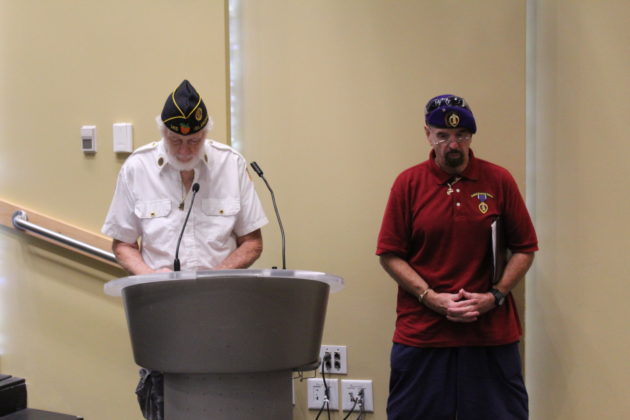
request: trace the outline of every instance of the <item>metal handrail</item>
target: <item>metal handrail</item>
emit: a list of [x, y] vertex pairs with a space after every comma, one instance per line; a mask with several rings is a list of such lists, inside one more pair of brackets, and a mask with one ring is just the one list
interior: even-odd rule
[[28, 216], [26, 212], [22, 210], [18, 210], [13, 213], [12, 218], [13, 225], [16, 229], [24, 231], [30, 231], [45, 237], [102, 259], [115, 263], [118, 263], [113, 253], [107, 252], [101, 249], [74, 239], [59, 233], [50, 230], [32, 223], [28, 221]]

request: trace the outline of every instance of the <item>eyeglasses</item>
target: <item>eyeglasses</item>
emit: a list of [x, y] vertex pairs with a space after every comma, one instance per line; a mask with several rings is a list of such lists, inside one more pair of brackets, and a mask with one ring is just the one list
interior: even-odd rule
[[436, 145], [440, 145], [449, 142], [454, 141], [459, 144], [466, 142], [470, 140], [472, 136], [472, 134], [466, 132], [462, 133], [456, 133], [452, 137], [450, 133], [441, 131], [435, 134], [437, 140], [433, 143]]
[[432, 100], [426, 105], [425, 110], [425, 115], [429, 113], [442, 106], [454, 106], [464, 108], [470, 110], [469, 106], [463, 98], [455, 96], [446, 97], [438, 98]]

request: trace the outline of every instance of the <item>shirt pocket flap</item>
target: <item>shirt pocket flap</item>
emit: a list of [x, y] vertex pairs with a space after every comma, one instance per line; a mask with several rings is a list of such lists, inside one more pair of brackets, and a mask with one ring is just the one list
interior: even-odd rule
[[205, 215], [212, 216], [229, 216], [236, 215], [240, 210], [240, 202], [236, 199], [231, 198], [227, 198], [217, 199], [210, 198], [202, 200], [202, 208]]
[[134, 212], [136, 216], [142, 219], [147, 219], [159, 217], [164, 217], [168, 215], [171, 211], [171, 201], [168, 199], [159, 199], [161, 200], [138, 201], [136, 202]]

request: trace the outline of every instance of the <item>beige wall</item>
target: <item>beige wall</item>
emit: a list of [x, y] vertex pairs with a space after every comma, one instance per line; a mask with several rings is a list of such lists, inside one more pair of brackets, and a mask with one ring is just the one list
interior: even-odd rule
[[534, 167], [536, 222], [542, 248], [527, 287], [527, 334], [526, 338], [527, 378], [531, 400], [532, 419], [626, 419], [630, 410], [627, 385], [630, 380], [630, 351], [627, 254], [630, 243], [630, 202], [625, 185], [630, 147], [625, 136], [630, 108], [629, 59], [630, 30], [627, 24], [630, 8], [628, 1], [597, 1], [538, 0], [535, 62], [537, 74], [535, 128], [533, 133], [536, 158]]
[[[276, 193], [287, 234], [289, 267], [327, 271], [345, 277], [346, 289], [331, 297], [324, 343], [348, 345], [350, 379], [374, 379], [376, 419], [384, 419], [390, 341], [393, 330], [395, 287], [379, 267], [372, 251], [389, 187], [397, 172], [427, 157], [428, 149], [422, 135], [421, 107], [429, 96], [448, 91], [463, 95], [472, 103], [480, 128], [472, 146], [478, 155], [508, 167], [523, 187], [525, 179], [525, 1], [435, 1], [333, 0], [309, 1], [266, 0], [247, 3], [242, 10], [244, 77], [243, 152], [261, 164]], [[625, 1], [539, 0], [536, 18], [536, 108], [530, 178], [536, 221], [542, 248], [527, 286], [527, 374], [533, 420], [620, 418], [630, 410], [624, 391], [628, 380], [628, 335], [623, 263], [628, 234], [628, 202], [623, 193], [626, 144], [620, 134], [627, 108], [628, 29], [622, 23], [630, 8]], [[225, 2], [193, 0], [90, 1], [0, 0], [0, 197], [97, 233], [110, 199], [116, 174], [124, 158], [111, 152], [111, 123], [133, 121], [137, 146], [157, 137], [153, 120], [169, 90], [187, 76], [201, 92], [217, 125], [213, 138], [227, 140]], [[28, 378], [31, 406], [74, 413], [96, 420], [140, 418], [132, 392], [136, 375], [120, 301], [103, 296], [102, 283], [120, 272], [58, 250], [0, 226], [0, 371]], [[264, 230], [266, 249], [257, 267], [280, 265], [278, 231], [273, 222]], [[79, 149], [79, 126], [97, 124], [99, 153], [86, 157]], [[316, 413], [305, 410], [305, 383], [296, 383], [296, 420], [314, 419]], [[271, 217], [274, 212], [261, 182], [255, 181]]]
[[[224, 0], [138, 0], [134, 1], [0, 0], [0, 198], [94, 232], [99, 232], [113, 191], [116, 174], [126, 155], [117, 156], [112, 152], [111, 125], [116, 122], [133, 122], [136, 147], [159, 137], [154, 120], [169, 92], [188, 77], [203, 95], [210, 114], [217, 120], [213, 137], [226, 142], [226, 110], [225, 9]], [[57, 410], [81, 415], [90, 420], [141, 419], [132, 391], [136, 384], [136, 369], [132, 357], [121, 302], [102, 295], [103, 282], [122, 273], [84, 259], [78, 258], [0, 226], [0, 371], [28, 379], [29, 405], [42, 409]], [[86, 157], [80, 150], [79, 128], [85, 124], [97, 125], [98, 153]]]

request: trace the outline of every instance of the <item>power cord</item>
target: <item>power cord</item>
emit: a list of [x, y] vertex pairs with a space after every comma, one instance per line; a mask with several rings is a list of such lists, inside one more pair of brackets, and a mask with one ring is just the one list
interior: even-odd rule
[[331, 356], [329, 353], [325, 353], [321, 366], [321, 371], [325, 394], [324, 395], [324, 401], [315, 419], [318, 420], [325, 407], [326, 408], [328, 420], [330, 420], [329, 394], [329, 390], [325, 375], [325, 365], [330, 362]]
[[342, 420], [347, 420], [352, 414], [357, 405], [359, 406], [359, 413], [356, 420], [362, 420], [365, 418], [364, 403], [364, 392], [361, 388], [357, 397], [354, 397], [353, 393], [350, 393], [350, 398], [353, 403], [353, 405], [348, 413]]
[[358, 398], [354, 398], [353, 394], [351, 392], [350, 395], [351, 401], [353, 401], [353, 405], [348, 413], [342, 420], [347, 420], [354, 411], [355, 408], [358, 402]]
[[359, 392], [359, 396], [357, 397], [358, 401], [359, 409], [360, 407], [359, 415], [357, 416], [357, 420], [364, 420], [365, 418], [365, 414], [364, 395], [364, 391], [362, 388]]

